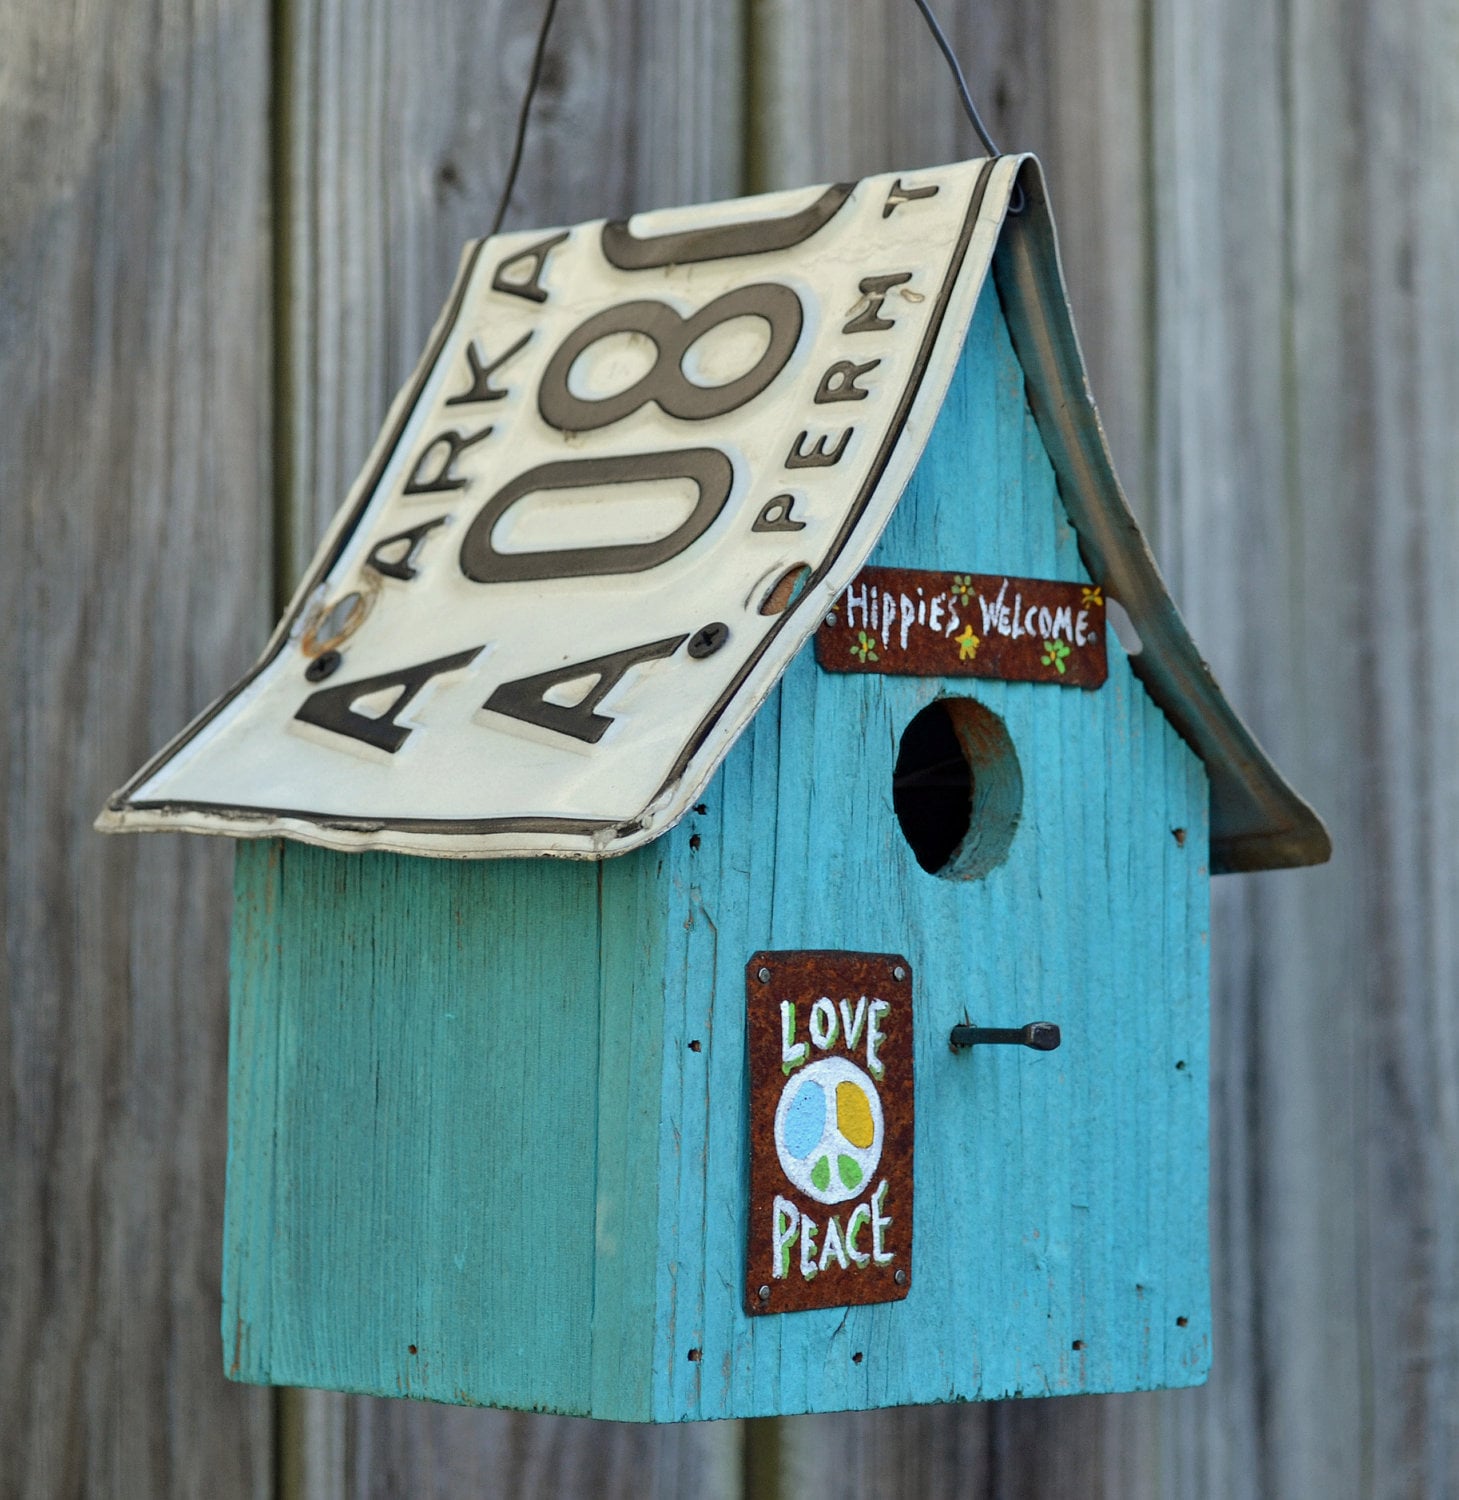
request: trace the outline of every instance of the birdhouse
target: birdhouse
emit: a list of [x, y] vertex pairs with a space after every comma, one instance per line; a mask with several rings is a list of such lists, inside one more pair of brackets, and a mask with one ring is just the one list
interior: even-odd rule
[[1179, 617], [1119, 489], [1087, 390], [1037, 163], [1001, 158], [473, 244], [421, 363], [258, 665], [115, 796], [100, 824], [237, 836], [224, 1317], [225, 1368], [240, 1380], [662, 1422], [1193, 1384], [1211, 1360], [1207, 1219], [1208, 877], [1324, 860], [1328, 838], [1223, 698]]

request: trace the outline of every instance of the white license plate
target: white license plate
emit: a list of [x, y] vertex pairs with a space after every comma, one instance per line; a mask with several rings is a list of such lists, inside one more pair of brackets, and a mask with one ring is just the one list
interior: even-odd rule
[[931, 430], [984, 276], [1017, 162], [1007, 158], [639, 216], [631, 221], [503, 236], [471, 246], [431, 344], [260, 663], [116, 795], [103, 820], [108, 826], [183, 827], [242, 835], [280, 833], [335, 847], [374, 846], [427, 854], [604, 856], [659, 835], [697, 799], [714, 768], [879, 536]]

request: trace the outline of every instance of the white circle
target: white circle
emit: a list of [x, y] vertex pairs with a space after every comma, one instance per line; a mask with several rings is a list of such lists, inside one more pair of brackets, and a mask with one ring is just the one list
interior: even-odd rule
[[625, 329], [604, 335], [582, 349], [569, 369], [566, 382], [569, 394], [585, 401], [610, 399], [632, 388], [653, 370], [660, 356], [659, 346], [641, 330]]
[[740, 378], [757, 367], [770, 348], [773, 331], [771, 323], [758, 313], [744, 313], [707, 327], [685, 350], [680, 364], [685, 377], [695, 385], [712, 390]]
[[[844, 1202], [862, 1191], [875, 1171], [880, 1159], [884, 1135], [884, 1120], [878, 1092], [869, 1075], [843, 1056], [820, 1059], [793, 1074], [786, 1082], [777, 1107], [774, 1125], [776, 1150], [785, 1175], [794, 1186], [813, 1200], [826, 1205]], [[824, 1114], [820, 1136], [801, 1157], [792, 1153], [786, 1139], [787, 1124], [793, 1104], [807, 1085], [815, 1086], [821, 1094]], [[865, 1095], [872, 1120], [872, 1140], [866, 1147], [857, 1147], [840, 1132], [837, 1116], [837, 1088], [844, 1083], [855, 1085]], [[821, 1187], [812, 1178], [822, 1160], [827, 1164]], [[855, 1175], [855, 1182], [846, 1182], [847, 1162]]]

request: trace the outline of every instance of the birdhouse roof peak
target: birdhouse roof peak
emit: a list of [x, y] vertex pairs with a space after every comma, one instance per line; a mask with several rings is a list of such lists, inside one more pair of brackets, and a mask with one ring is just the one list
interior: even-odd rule
[[917, 463], [948, 389], [981, 290], [991, 268], [1037, 424], [1091, 578], [1124, 607], [1143, 641], [1134, 670], [1211, 776], [1213, 870], [1310, 863], [1327, 857], [1327, 835], [1229, 706], [1191, 640], [1116, 481], [1073, 331], [1041, 175], [1032, 157], [1002, 157], [554, 230], [505, 234], [471, 245], [424, 355], [257, 665], [111, 798], [98, 826], [291, 836], [322, 845], [465, 857], [542, 854], [595, 858], [625, 851], [665, 833], [698, 799], [720, 761], [871, 552]]

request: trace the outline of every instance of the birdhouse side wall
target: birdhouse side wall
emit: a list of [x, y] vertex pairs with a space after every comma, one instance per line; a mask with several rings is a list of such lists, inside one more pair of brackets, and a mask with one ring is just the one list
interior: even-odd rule
[[527, 860], [460, 863], [387, 855], [344, 855], [292, 843], [262, 842], [238, 847], [234, 928], [223, 1328], [226, 1372], [240, 1380], [579, 1414], [611, 1408], [642, 1417], [649, 1411], [655, 1283], [661, 1006], [630, 1007], [625, 972], [662, 973], [664, 912], [635, 909], [647, 882], [604, 898], [598, 865]]

